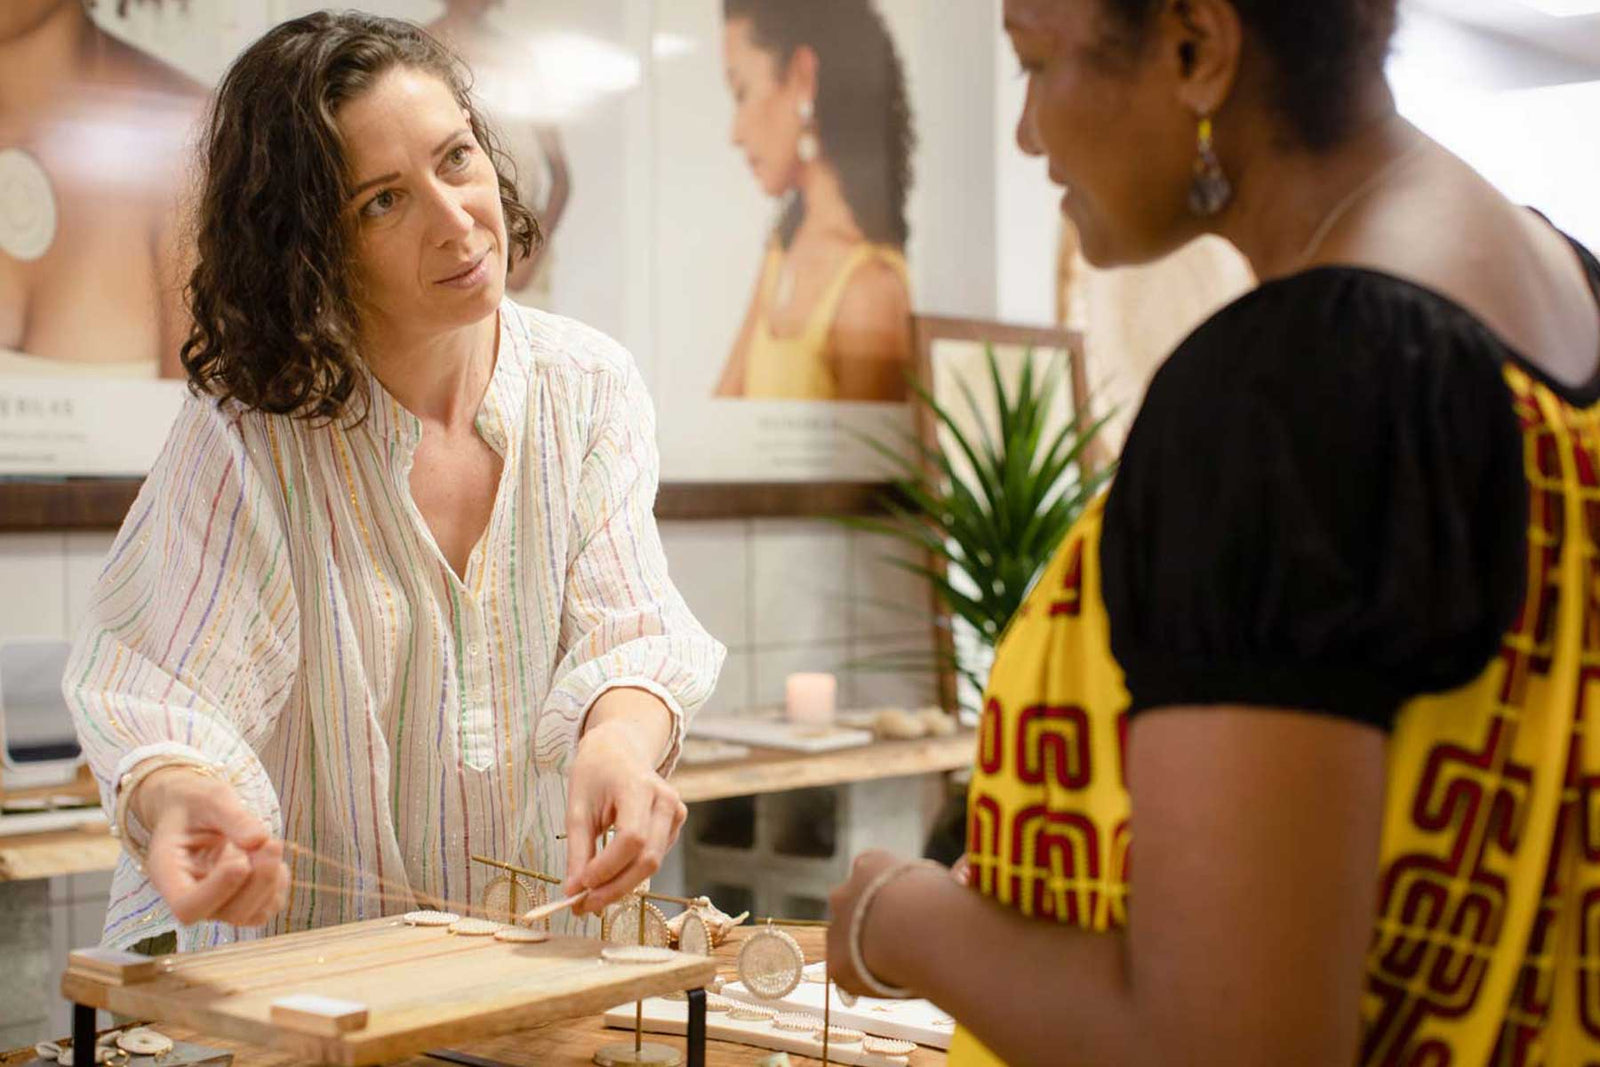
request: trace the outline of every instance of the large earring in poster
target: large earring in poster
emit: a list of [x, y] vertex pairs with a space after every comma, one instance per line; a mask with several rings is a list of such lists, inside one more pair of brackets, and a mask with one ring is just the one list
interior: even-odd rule
[[820, 146], [816, 133], [814, 118], [814, 102], [806, 98], [799, 104], [799, 113], [802, 123], [802, 129], [797, 146], [797, 152], [801, 161], [808, 164], [815, 161], [820, 153]]
[[0, 251], [19, 261], [30, 261], [42, 258], [53, 242], [57, 225], [57, 214], [54, 193], [49, 177], [34, 156], [18, 147], [0, 151]]

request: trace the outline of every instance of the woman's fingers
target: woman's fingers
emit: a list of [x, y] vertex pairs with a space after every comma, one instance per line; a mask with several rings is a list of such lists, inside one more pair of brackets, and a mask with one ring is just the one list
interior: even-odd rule
[[169, 888], [164, 890], [152, 870], [151, 881], [167, 902], [175, 918], [186, 924], [212, 917], [237, 894], [252, 873], [249, 855], [230, 845], [223, 848], [209, 868], [196, 875], [179, 872], [163, 879]]
[[214, 917], [241, 927], [263, 925], [278, 909], [274, 905], [279, 893], [281, 876], [287, 877], [287, 870], [281, 859], [281, 844], [274, 842], [261, 848], [250, 854], [251, 868], [249, 876], [232, 897], [220, 907]]
[[630, 893], [657, 871], [681, 824], [681, 802], [669, 791], [664, 795], [652, 790], [648, 809], [639, 804], [625, 819], [619, 817], [617, 831], [612, 840], [592, 864], [587, 882], [591, 888], [588, 906], [595, 909], [602, 908]]

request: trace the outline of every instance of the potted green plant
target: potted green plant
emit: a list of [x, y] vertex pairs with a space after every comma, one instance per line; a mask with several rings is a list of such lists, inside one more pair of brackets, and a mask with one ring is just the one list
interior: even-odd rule
[[994, 348], [988, 344], [984, 352], [996, 415], [991, 421], [968, 382], [957, 382], [971, 421], [961, 419], [922, 382], [910, 384], [939, 445], [909, 432], [894, 444], [865, 434], [861, 439], [888, 463], [892, 484], [883, 517], [852, 517], [840, 520], [852, 528], [884, 535], [918, 550], [919, 561], [885, 556], [887, 562], [926, 579], [939, 606], [939, 625], [947, 628], [935, 650], [871, 656], [853, 665], [859, 670], [949, 672], [966, 682], [967, 708], [984, 689], [994, 646], [1069, 528], [1112, 477], [1113, 463], [1093, 464], [1094, 443], [1109, 414], [1090, 421], [1077, 414], [1052, 433], [1052, 415], [1062, 396], [1064, 358], [1052, 361], [1046, 374], [1035, 375], [1032, 349], [1026, 352], [1014, 394], [1008, 393]]

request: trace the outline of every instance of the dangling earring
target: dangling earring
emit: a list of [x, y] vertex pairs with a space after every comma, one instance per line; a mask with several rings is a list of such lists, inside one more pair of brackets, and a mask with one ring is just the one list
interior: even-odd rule
[[821, 152], [814, 124], [814, 103], [808, 99], [803, 99], [799, 105], [799, 115], [802, 122], [802, 130], [797, 145], [798, 156], [802, 163], [813, 163]]
[[1198, 141], [1198, 152], [1189, 193], [1189, 208], [1195, 214], [1202, 217], [1212, 217], [1220, 213], [1229, 202], [1233, 194], [1233, 188], [1222, 167], [1214, 147], [1212, 118], [1204, 116], [1199, 120]]

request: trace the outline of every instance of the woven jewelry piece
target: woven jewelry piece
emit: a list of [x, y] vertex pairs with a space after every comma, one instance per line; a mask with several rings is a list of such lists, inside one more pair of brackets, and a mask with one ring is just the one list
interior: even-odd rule
[[616, 945], [602, 949], [601, 957], [605, 962], [617, 964], [658, 964], [672, 962], [677, 954], [671, 950], [663, 947], [644, 945]]
[[795, 1032], [816, 1033], [820, 1031], [823, 1021], [820, 1016], [809, 1013], [787, 1013], [778, 1015], [772, 1023], [778, 1029]]
[[460, 919], [449, 926], [449, 933], [464, 936], [491, 936], [495, 934], [501, 929], [503, 924], [485, 919], [468, 917]]
[[737, 1003], [728, 1011], [729, 1019], [748, 1021], [772, 1021], [778, 1013], [774, 1010], [757, 1005], [742, 1003]]
[[127, 1031], [116, 1037], [115, 1041], [118, 1047], [131, 1054], [145, 1056], [156, 1056], [169, 1052], [173, 1047], [173, 1041], [161, 1033], [145, 1027], [139, 1027]]
[[708, 992], [706, 999], [706, 1011], [710, 1013], [724, 1013], [730, 1011], [734, 1002], [728, 998]]
[[[858, 1043], [862, 1042], [865, 1036], [864, 1032], [849, 1028], [834, 1026], [827, 1028], [828, 1039], [831, 1044], [845, 1045]], [[815, 1035], [816, 1040], [821, 1041], [824, 1033], [820, 1028]]]
[[774, 1000], [784, 998], [799, 985], [804, 966], [804, 955], [795, 939], [787, 933], [770, 925], [766, 928], [750, 936], [741, 947], [737, 967], [740, 979], [751, 992], [762, 999]]
[[434, 927], [448, 926], [460, 920], [461, 916], [454, 913], [427, 909], [407, 912], [402, 918], [408, 925]]
[[644, 925], [644, 936], [642, 941], [639, 934], [640, 904], [638, 896], [629, 896], [606, 910], [611, 914], [610, 921], [606, 924], [602, 940], [617, 945], [643, 945], [657, 947], [666, 947], [670, 945], [670, 931], [664, 913], [654, 904], [647, 902], [643, 905]]
[[711, 954], [711, 943], [710, 934], [704, 920], [695, 912], [687, 912], [678, 932], [679, 950], [689, 954], [707, 956]]
[[507, 924], [514, 923], [517, 917], [544, 902], [536, 900], [527, 881], [513, 874], [504, 874], [491, 879], [486, 885], [482, 894], [482, 909], [485, 914]]
[[897, 1056], [907, 1055], [917, 1048], [916, 1043], [904, 1040], [874, 1036], [868, 1035], [863, 1040], [863, 1047], [865, 1051], [879, 1054]]
[[517, 926], [503, 926], [495, 932], [494, 936], [497, 941], [515, 943], [540, 943], [548, 940], [550, 936], [548, 931]]

